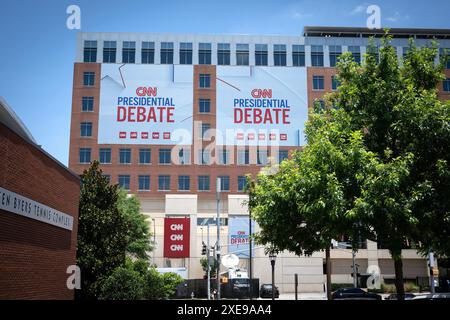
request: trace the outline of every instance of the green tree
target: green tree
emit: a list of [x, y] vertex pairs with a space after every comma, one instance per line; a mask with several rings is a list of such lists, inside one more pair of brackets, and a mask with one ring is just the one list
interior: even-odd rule
[[102, 282], [101, 289], [101, 293], [99, 298], [103, 300], [139, 300], [143, 299], [144, 295], [145, 283], [144, 279], [140, 273], [132, 269], [124, 267], [117, 267], [112, 273], [106, 280]]
[[128, 226], [126, 234], [126, 238], [127, 246], [126, 250], [127, 254], [132, 256], [135, 258], [148, 259], [148, 253], [153, 249], [150, 243], [151, 234], [149, 230], [149, 224], [146, 220], [146, 216], [140, 212], [140, 203], [137, 197], [133, 195], [128, 195], [125, 190], [120, 190], [118, 200], [118, 210], [124, 217]]
[[77, 297], [84, 299], [94, 299], [100, 295], [100, 288], [102, 279], [106, 279], [118, 267], [123, 266], [125, 259], [125, 255], [127, 246], [127, 242], [124, 236], [128, 231], [126, 220], [117, 208], [118, 194], [117, 185], [110, 185], [106, 179], [102, 176], [102, 172], [99, 168], [99, 163], [95, 160], [89, 169], [85, 170], [81, 176], [82, 182], [79, 209], [78, 235], [77, 246], [77, 265], [80, 267], [82, 280], [80, 292], [77, 292]]
[[[351, 131], [349, 124], [350, 118], [344, 111], [332, 110], [332, 117], [316, 109], [316, 113], [311, 115], [311, 119], [306, 125], [306, 134], [308, 142], [303, 151], [295, 153], [291, 159], [283, 161], [275, 174], [259, 174], [255, 183], [250, 182], [249, 209], [262, 230], [255, 237], [258, 243], [269, 246], [275, 252], [287, 250], [299, 255], [310, 255], [314, 252], [325, 250], [327, 265], [327, 287], [331, 289], [330, 258], [330, 251], [331, 240], [347, 233], [355, 242], [361, 234], [361, 228], [353, 215], [349, 214], [354, 206], [354, 202], [360, 193], [359, 182], [365, 177], [366, 167], [372, 163], [373, 154], [365, 151], [361, 131]], [[327, 290], [330, 298], [331, 290]]]
[[[219, 267], [219, 264], [216, 258], [214, 258], [214, 261], [210, 267], [210, 276], [211, 278], [216, 277], [217, 271]], [[205, 272], [205, 277], [207, 277], [208, 259], [205, 257], [204, 257], [200, 259], [200, 263], [204, 272]]]
[[450, 144], [449, 105], [438, 101], [436, 86], [443, 77], [443, 62], [436, 64], [438, 50], [435, 43], [430, 47], [417, 48], [411, 39], [409, 51], [401, 66], [399, 65], [395, 49], [390, 45], [391, 38], [387, 36], [381, 40], [379, 61], [372, 55], [367, 55], [365, 64], [361, 66], [353, 62], [350, 54], [344, 54], [338, 64], [340, 85], [339, 90], [330, 100], [351, 117], [352, 130], [364, 131], [364, 145], [367, 150], [376, 154], [376, 160], [369, 175], [361, 183], [362, 192], [353, 211], [372, 231], [369, 238], [379, 242], [389, 250], [394, 261], [396, 278], [396, 288], [400, 298], [404, 297], [404, 290], [401, 251], [405, 240], [410, 239], [422, 244], [419, 250], [425, 253], [432, 250], [448, 254], [450, 196], [448, 163], [450, 155], [446, 146]]

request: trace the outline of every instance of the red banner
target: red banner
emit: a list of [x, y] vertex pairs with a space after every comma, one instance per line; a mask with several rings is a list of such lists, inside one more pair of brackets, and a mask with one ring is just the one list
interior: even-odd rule
[[190, 218], [165, 218], [164, 223], [164, 257], [171, 258], [186, 258], [190, 256]]

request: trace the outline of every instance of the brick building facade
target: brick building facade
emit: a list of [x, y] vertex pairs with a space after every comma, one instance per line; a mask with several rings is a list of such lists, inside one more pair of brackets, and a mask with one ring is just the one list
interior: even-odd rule
[[[74, 299], [74, 291], [67, 288], [66, 281], [69, 276], [66, 272], [68, 267], [76, 264], [76, 249], [79, 193], [79, 178], [38, 146], [26, 129], [8, 106], [4, 100], [0, 99], [0, 147], [2, 158], [0, 166], [0, 235], [0, 299]], [[70, 227], [63, 228], [37, 219], [23, 216], [2, 208], [6, 207], [8, 202], [12, 203], [15, 198], [12, 194], [17, 194], [26, 201], [30, 201], [30, 209], [29, 213], [34, 211], [34, 206], [38, 203], [51, 208], [72, 217]]]

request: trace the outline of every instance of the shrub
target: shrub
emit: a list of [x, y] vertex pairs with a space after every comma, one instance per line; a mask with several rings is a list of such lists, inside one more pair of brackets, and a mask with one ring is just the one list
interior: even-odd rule
[[144, 298], [144, 288], [145, 284], [144, 279], [138, 272], [132, 269], [124, 267], [120, 267], [115, 269], [111, 275], [102, 282], [101, 287], [101, 293], [99, 298], [103, 300], [138, 300]]
[[419, 292], [420, 290], [419, 285], [418, 287], [415, 283], [411, 282], [407, 282], [407, 284], [406, 282], [404, 286], [405, 288], [405, 292]]

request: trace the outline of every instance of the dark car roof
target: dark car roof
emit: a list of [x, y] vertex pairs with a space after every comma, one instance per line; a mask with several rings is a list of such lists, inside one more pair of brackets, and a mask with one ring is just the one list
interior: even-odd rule
[[359, 288], [339, 288], [341, 289], [338, 289], [334, 292], [342, 293], [340, 292], [345, 293], [366, 293], [365, 291]]

